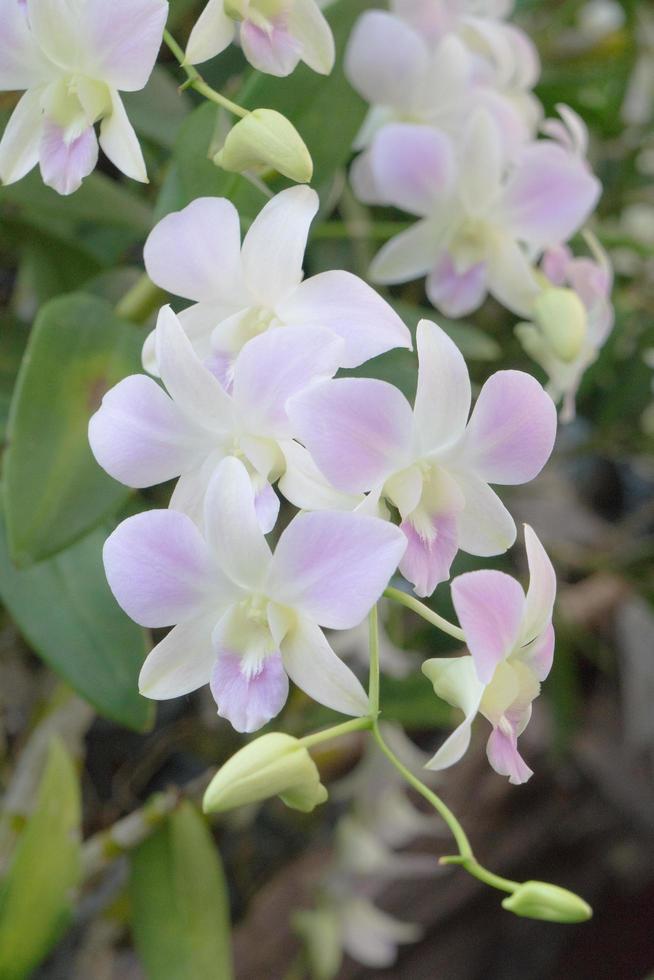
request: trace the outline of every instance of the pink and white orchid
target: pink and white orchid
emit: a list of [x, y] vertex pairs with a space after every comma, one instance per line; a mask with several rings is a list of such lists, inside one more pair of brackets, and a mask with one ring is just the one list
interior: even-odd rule
[[[507, 41], [486, 46], [485, 36], [470, 45], [458, 34], [439, 29], [432, 32], [421, 22], [433, 17], [440, 23], [437, 6], [429, 1], [429, 9], [406, 18], [379, 10], [366, 11], [357, 21], [349, 40], [345, 58], [345, 71], [351, 85], [372, 106], [355, 142], [355, 149], [366, 148], [380, 128], [393, 121], [428, 124], [457, 139], [462, 135], [467, 121], [476, 108], [484, 107], [494, 119], [508, 153], [513, 155], [522, 143], [535, 134], [541, 114], [538, 102], [524, 90], [532, 79], [532, 72], [511, 62], [524, 48]], [[365, 155], [354, 163], [353, 174], [357, 187], [364, 184], [358, 172], [368, 164]], [[494, 38], [494, 32], [516, 30], [487, 22], [483, 32]], [[501, 66], [493, 64], [496, 52], [502, 59]], [[521, 80], [516, 88], [515, 79]]]
[[[515, 541], [515, 522], [489, 484], [522, 484], [534, 478], [545, 464], [553, 447], [556, 430], [556, 411], [550, 398], [533, 377], [518, 371], [497, 371], [483, 386], [470, 419], [471, 389], [466, 363], [457, 347], [438, 326], [423, 319], [417, 329], [419, 367], [417, 393], [413, 410], [402, 393], [392, 385], [376, 379], [346, 378], [320, 382], [289, 400], [288, 411], [296, 436], [304, 443], [320, 471], [338, 492], [355, 495], [370, 492], [362, 506], [388, 517], [387, 502], [398, 509], [408, 545], [399, 568], [421, 597], [430, 595], [439, 582], [446, 580], [458, 548], [482, 557], [502, 553]], [[326, 506], [322, 488], [317, 488], [315, 508]], [[309, 506], [310, 488], [305, 487], [303, 507]]]
[[397, 283], [427, 275], [426, 291], [432, 303], [445, 314], [456, 318], [478, 309], [488, 292], [508, 308], [521, 315], [528, 314], [539, 289], [532, 264], [548, 248], [567, 241], [581, 226], [599, 198], [600, 184], [579, 156], [548, 139], [524, 145], [514, 163], [507, 162], [496, 125], [486, 110], [477, 110], [456, 155], [438, 131], [422, 126], [399, 124], [384, 127], [370, 146], [368, 165], [376, 193], [384, 203], [392, 204], [421, 218], [415, 225], [391, 239], [374, 258], [370, 274], [377, 283]]
[[160, 313], [156, 334], [157, 359], [167, 394], [155, 380], [145, 375], [132, 375], [122, 380], [107, 393], [89, 425], [89, 440], [96, 459], [111, 476], [128, 486], [142, 488], [179, 477], [170, 506], [200, 521], [204, 495], [213, 471], [224, 456], [237, 455], [246, 461], [256, 494], [256, 505], [263, 531], [268, 532], [275, 524], [280, 503], [271, 485], [284, 470], [285, 460], [279, 443], [291, 439], [291, 428], [284, 409], [288, 398], [313, 382], [333, 375], [337, 370], [343, 341], [330, 331], [319, 327], [304, 328], [294, 327], [253, 338], [245, 347], [235, 363], [232, 393], [228, 394], [217, 379], [197, 357], [175, 314], [166, 306]]
[[186, 60], [192, 64], [201, 63], [217, 55], [238, 37], [244, 53], [249, 62], [260, 71], [277, 76], [288, 76], [302, 60], [317, 73], [328, 75], [333, 68], [335, 56], [334, 39], [329, 25], [315, 0], [209, 0], [191, 34], [186, 51]]
[[[304, 186], [290, 188], [276, 195], [255, 218], [241, 245], [239, 215], [233, 204], [224, 198], [200, 198], [179, 212], [168, 215], [152, 231], [145, 245], [145, 265], [151, 279], [167, 291], [193, 301], [193, 305], [180, 314], [180, 319], [198, 355], [229, 388], [231, 384], [234, 358], [250, 339], [269, 330], [286, 326], [328, 328], [345, 340], [340, 367], [354, 367], [392, 347], [411, 347], [410, 333], [389, 305], [359, 278], [345, 271], [328, 271], [303, 280], [303, 261], [309, 228], [320, 204], [317, 193]], [[157, 373], [152, 334], [144, 350], [144, 364], [151, 373]]]
[[426, 766], [431, 769], [443, 769], [459, 761], [469, 747], [472, 722], [479, 712], [494, 726], [486, 748], [491, 767], [515, 784], [526, 782], [532, 774], [518, 751], [517, 740], [530, 719], [532, 704], [551, 668], [554, 649], [554, 632], [551, 621], [556, 589], [556, 576], [549, 558], [533, 530], [525, 525], [525, 539], [530, 575], [526, 598], [521, 585], [511, 576], [495, 570], [480, 570], [459, 576], [452, 581], [452, 598], [471, 656], [428, 660], [423, 665], [423, 671], [433, 684], [437, 695], [464, 712], [465, 718]]
[[98, 163], [98, 141], [94, 126], [100, 122], [99, 145], [115, 166], [133, 180], [148, 181], [141, 149], [118, 92], [138, 91], [145, 86], [152, 71], [161, 42], [168, 11], [167, 0], [69, 0], [0, 0], [0, 90], [26, 90], [10, 119], [0, 143], [0, 179], [5, 185], [20, 180], [38, 163], [45, 183], [64, 195], [74, 192]]
[[343, 512], [300, 514], [284, 530], [273, 555], [259, 527], [250, 477], [242, 462], [230, 456], [221, 462], [210, 483], [205, 500], [204, 536], [187, 516], [172, 510], [149, 511], [127, 519], [109, 536], [104, 549], [105, 570], [111, 589], [125, 612], [144, 627], [175, 627], [150, 653], [141, 671], [140, 690], [150, 698], [165, 699], [188, 693], [209, 682], [220, 713], [239, 731], [255, 731], [278, 714], [287, 699], [289, 677], [311, 697], [333, 709], [355, 716], [368, 712], [368, 698], [359, 681], [331, 649], [320, 627], [350, 629], [361, 621], [385, 588], [406, 546], [400, 530], [375, 518]]
[[547, 280], [534, 302], [531, 320], [517, 325], [516, 333], [525, 350], [548, 373], [548, 390], [555, 402], [561, 401], [561, 420], [567, 422], [574, 418], [576, 410], [576, 395], [585, 372], [595, 361], [614, 327], [614, 312], [610, 298], [613, 281], [613, 275], [609, 258], [593, 235], [587, 235], [594, 257], [575, 257], [565, 244], [549, 250], [544, 255], [541, 268]]

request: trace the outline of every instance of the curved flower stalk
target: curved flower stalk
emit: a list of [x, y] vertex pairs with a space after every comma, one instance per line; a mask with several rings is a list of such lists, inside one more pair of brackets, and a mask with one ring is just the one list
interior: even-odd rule
[[[317, 193], [308, 187], [294, 187], [277, 194], [258, 214], [241, 245], [239, 215], [233, 204], [224, 198], [199, 198], [183, 210], [165, 217], [152, 231], [146, 243], [144, 257], [148, 275], [160, 287], [193, 302], [179, 317], [198, 355], [230, 389], [234, 358], [250, 339], [274, 328], [285, 326], [329, 328], [346, 342], [339, 367], [354, 367], [392, 347], [411, 347], [410, 333], [388, 304], [360, 279], [346, 271], [329, 271], [303, 280], [303, 258], [310, 226], [320, 204]], [[157, 372], [153, 335], [145, 342], [144, 361], [147, 371]]]
[[103, 553], [107, 578], [118, 603], [136, 621], [146, 627], [175, 627], [150, 653], [141, 671], [140, 690], [147, 696], [160, 700], [185, 694], [209, 682], [220, 713], [240, 732], [256, 731], [280, 711], [288, 695], [288, 677], [319, 703], [356, 717], [368, 713], [368, 697], [356, 677], [332, 651], [320, 627], [348, 630], [362, 620], [381, 594], [407, 546], [399, 530], [375, 518], [341, 512], [299, 515], [287, 526], [273, 556], [258, 523], [250, 478], [242, 462], [230, 456], [220, 464], [210, 482], [205, 501], [204, 536], [187, 516], [172, 510], [145, 512], [125, 520], [108, 539]]
[[529, 311], [539, 288], [531, 265], [546, 248], [568, 240], [583, 224], [599, 198], [600, 186], [582, 159], [551, 139], [525, 144], [511, 164], [505, 158], [497, 127], [486, 110], [480, 109], [472, 116], [458, 149], [436, 129], [408, 124], [388, 125], [372, 141], [366, 173], [372, 177], [363, 191], [360, 170], [355, 185], [361, 197], [395, 205], [421, 218], [414, 226], [389, 241], [372, 261], [371, 276], [378, 283], [396, 283], [427, 275], [426, 289], [431, 302], [448, 316], [458, 317], [475, 311], [489, 293], [518, 315]]
[[[497, 372], [484, 384], [470, 419], [471, 387], [464, 359], [449, 337], [433, 323], [421, 320], [417, 333], [419, 365], [417, 394], [413, 410], [400, 391], [388, 383], [372, 379], [347, 378], [320, 382], [289, 400], [288, 410], [296, 436], [305, 444], [322, 474], [338, 491], [353, 494], [370, 493], [363, 507], [389, 517], [388, 503], [398, 510], [408, 545], [399, 569], [421, 596], [430, 595], [438, 583], [447, 579], [452, 561], [460, 548], [474, 555], [487, 556], [503, 553], [515, 540], [515, 523], [489, 484], [522, 484], [534, 478], [549, 458], [556, 434], [556, 413], [551, 399], [530, 375], [514, 371]], [[286, 473], [284, 492], [293, 499], [294, 471]], [[315, 508], [326, 506], [322, 492], [316, 494]], [[309, 496], [302, 482], [303, 506], [309, 506]]]
[[559, 246], [545, 253], [541, 268], [546, 280], [534, 303], [532, 320], [516, 325], [516, 333], [525, 350], [546, 372], [549, 379], [548, 390], [555, 402], [561, 402], [560, 420], [567, 422], [574, 418], [576, 409], [576, 395], [585, 371], [594, 363], [614, 326], [614, 311], [610, 299], [613, 275], [608, 257], [596, 239], [587, 236], [595, 257], [574, 257], [568, 246]]
[[209, 0], [191, 33], [186, 52], [186, 60], [192, 64], [198, 64], [216, 56], [238, 37], [245, 56], [256, 69], [275, 76], [288, 76], [302, 60], [316, 72], [326, 75], [332, 71], [335, 58], [334, 39], [330, 28], [315, 0]]
[[480, 712], [494, 727], [486, 748], [491, 767], [515, 784], [526, 782], [532, 774], [518, 751], [517, 740], [529, 721], [532, 704], [551, 668], [554, 649], [554, 632], [551, 621], [556, 589], [555, 572], [545, 550], [531, 528], [525, 525], [525, 540], [530, 576], [526, 597], [518, 582], [504, 573], [492, 570], [475, 571], [455, 578], [452, 583], [452, 599], [467, 640], [470, 656], [427, 660], [422, 669], [433, 684], [437, 695], [462, 710], [465, 718], [427, 765], [430, 769], [443, 769], [459, 761], [469, 747], [472, 721]]
[[[138, 140], [129, 120], [118, 92], [138, 91], [145, 86], [152, 71], [161, 42], [168, 11], [167, 0], [75, 0], [69, 4], [54, 0], [0, 0], [0, 91], [26, 89], [8, 124], [0, 144], [0, 180], [6, 184], [14, 183], [39, 164], [44, 182], [65, 196], [75, 191], [97, 165], [98, 143], [114, 165], [132, 179], [147, 182], [146, 168]], [[100, 122], [99, 141], [93, 127]]]
[[292, 435], [285, 408], [288, 398], [309, 385], [336, 373], [344, 341], [328, 330], [318, 327], [307, 328], [289, 327], [275, 334], [269, 333], [251, 339], [239, 356], [234, 367], [232, 391], [228, 394], [217, 379], [198, 358], [174, 313], [166, 306], [160, 313], [156, 334], [157, 357], [167, 394], [153, 378], [135, 374], [122, 380], [104, 396], [102, 404], [89, 423], [89, 441], [96, 459], [111, 476], [130, 487], [147, 487], [179, 477], [170, 505], [201, 523], [204, 497], [210, 479], [220, 460], [238, 454], [246, 464], [256, 497], [257, 514], [263, 531], [267, 533], [275, 525], [280, 503], [271, 485], [284, 472], [285, 462], [282, 446]]

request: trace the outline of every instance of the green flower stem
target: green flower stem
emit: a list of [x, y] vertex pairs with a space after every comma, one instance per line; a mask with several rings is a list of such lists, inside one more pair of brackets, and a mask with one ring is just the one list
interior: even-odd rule
[[166, 293], [152, 282], [144, 272], [117, 304], [115, 308], [116, 315], [122, 319], [129, 320], [139, 324], [146, 322], [152, 313], [159, 309], [164, 304]]
[[[366, 720], [381, 751], [412, 788], [422, 796], [438, 813], [451, 831], [459, 851], [458, 855], [441, 857], [440, 864], [458, 864], [477, 879], [495, 888], [512, 894], [521, 884], [499, 876], [487, 870], [476, 860], [469, 840], [462, 826], [452, 811], [442, 800], [405, 766], [384, 740], [378, 724], [379, 704], [379, 651], [377, 614], [375, 606], [370, 615], [370, 672], [369, 695], [372, 716]], [[458, 638], [463, 638], [462, 631], [448, 623], [417, 600], [390, 587], [384, 594], [388, 597], [399, 601], [418, 612], [435, 625]]]
[[384, 596], [408, 608], [442, 631], [461, 642], [465, 642], [465, 635], [463, 630], [448, 621], [432, 610], [413, 596], [391, 587], [384, 591]]
[[373, 722], [372, 718], [368, 717], [361, 717], [323, 730], [304, 737], [299, 739], [299, 743], [306, 748], [310, 748], [315, 745], [331, 739], [339, 737], [353, 732], [371, 729]]
[[167, 29], [164, 33], [164, 41], [177, 60], [187, 76], [187, 81], [183, 87], [192, 88], [207, 99], [226, 109], [233, 114], [243, 118], [249, 115], [249, 111], [236, 104], [209, 86], [202, 77], [195, 67], [186, 63], [184, 52]]
[[369, 683], [369, 703], [370, 717], [375, 722], [379, 714], [380, 706], [380, 675], [379, 652], [379, 630], [377, 604], [371, 610], [369, 616], [369, 650], [370, 654]]

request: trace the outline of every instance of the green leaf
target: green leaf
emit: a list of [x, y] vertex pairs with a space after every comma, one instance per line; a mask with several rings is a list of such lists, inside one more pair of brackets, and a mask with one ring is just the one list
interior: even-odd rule
[[172, 149], [180, 127], [192, 107], [191, 101], [186, 93], [180, 92], [179, 87], [166, 69], [161, 66], [156, 66], [145, 88], [137, 92], [124, 93], [123, 100], [129, 117], [137, 133], [167, 149]]
[[81, 811], [78, 779], [73, 762], [61, 742], [54, 738], [50, 746], [35, 808], [20, 838], [7, 875], [0, 888], [0, 976], [5, 980], [22, 980], [30, 975], [56, 943], [72, 918], [74, 893], [80, 878], [80, 831]]
[[498, 359], [502, 352], [499, 343], [478, 327], [464, 320], [450, 320], [444, 317], [435, 309], [428, 307], [419, 307], [403, 301], [390, 298], [391, 304], [410, 329], [414, 338], [417, 325], [420, 320], [425, 319], [435, 322], [443, 329], [459, 348], [466, 359], [484, 361], [492, 361]]
[[56, 557], [25, 570], [17, 570], [10, 561], [4, 529], [0, 525], [0, 597], [19, 630], [35, 652], [75, 690], [102, 714], [130, 728], [142, 731], [151, 725], [153, 705], [138, 694], [138, 675], [146, 652], [145, 633], [123, 614], [117, 605], [106, 582], [101, 555], [105, 532], [99, 529]]
[[25, 326], [18, 321], [3, 315], [0, 319], [0, 440], [5, 438], [11, 400], [16, 378], [28, 337], [28, 332]]
[[137, 948], [150, 980], [198, 980], [202, 978], [231, 979], [232, 971], [228, 900], [222, 867], [214, 842], [203, 818], [189, 802], [184, 802], [159, 830], [134, 852], [131, 859], [130, 892], [133, 910], [133, 927]]
[[73, 294], [51, 301], [42, 308], [31, 335], [16, 384], [9, 421], [9, 445], [5, 461], [5, 509], [11, 556], [21, 567], [57, 554], [119, 508], [129, 491], [102, 471], [90, 451], [87, 435], [88, 421], [107, 389], [128, 374], [139, 370], [143, 337], [134, 325], [117, 319], [110, 304], [98, 297]]
[[35, 170], [16, 184], [0, 187], [0, 213], [34, 227], [56, 235], [59, 228], [69, 228], [72, 223], [85, 223], [125, 227], [140, 235], [147, 234], [152, 226], [152, 212], [149, 206], [126, 185], [97, 172], [90, 175], [75, 194], [65, 197], [43, 184], [40, 173]]

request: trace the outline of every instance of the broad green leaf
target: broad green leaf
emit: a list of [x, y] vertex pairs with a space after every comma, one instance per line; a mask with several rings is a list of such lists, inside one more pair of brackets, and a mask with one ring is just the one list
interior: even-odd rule
[[4, 441], [14, 385], [28, 337], [28, 329], [18, 321], [4, 315], [0, 320], [0, 440]]
[[0, 977], [4, 980], [21, 980], [28, 977], [53, 947], [69, 923], [73, 912], [74, 893], [80, 878], [80, 831], [81, 811], [78, 779], [73, 762], [61, 742], [54, 738], [50, 746], [35, 808], [20, 838], [6, 877], [0, 886]]
[[5, 509], [11, 556], [21, 567], [56, 554], [115, 511], [125, 499], [129, 491], [102, 472], [91, 453], [87, 436], [88, 420], [98, 406], [105, 391], [123, 377], [139, 370], [142, 336], [134, 325], [117, 319], [109, 303], [97, 297], [73, 294], [53, 300], [42, 308], [32, 332], [16, 384], [9, 422], [9, 445], [5, 460]]
[[231, 980], [232, 972], [228, 901], [224, 876], [216, 847], [204, 819], [189, 802], [184, 802], [167, 820], [165, 824], [133, 853], [131, 860], [130, 891], [133, 910], [133, 928], [137, 948], [150, 980], [197, 980], [206, 979]]
[[139, 234], [147, 234], [152, 224], [152, 213], [149, 205], [132, 191], [133, 186], [116, 181], [98, 172], [91, 174], [73, 195], [65, 197], [43, 184], [39, 171], [34, 171], [15, 184], [0, 187], [0, 214], [6, 212], [11, 218], [54, 234], [63, 222], [66, 227], [73, 223], [95, 223], [104, 225], [125, 227]]
[[102, 714], [130, 728], [142, 730], [150, 726], [154, 706], [138, 694], [138, 676], [146, 651], [145, 633], [124, 615], [117, 605], [106, 582], [101, 555], [105, 532], [99, 529], [56, 557], [25, 570], [18, 570], [11, 564], [4, 529], [0, 527], [0, 597], [22, 635], [36, 653], [74, 689]]

